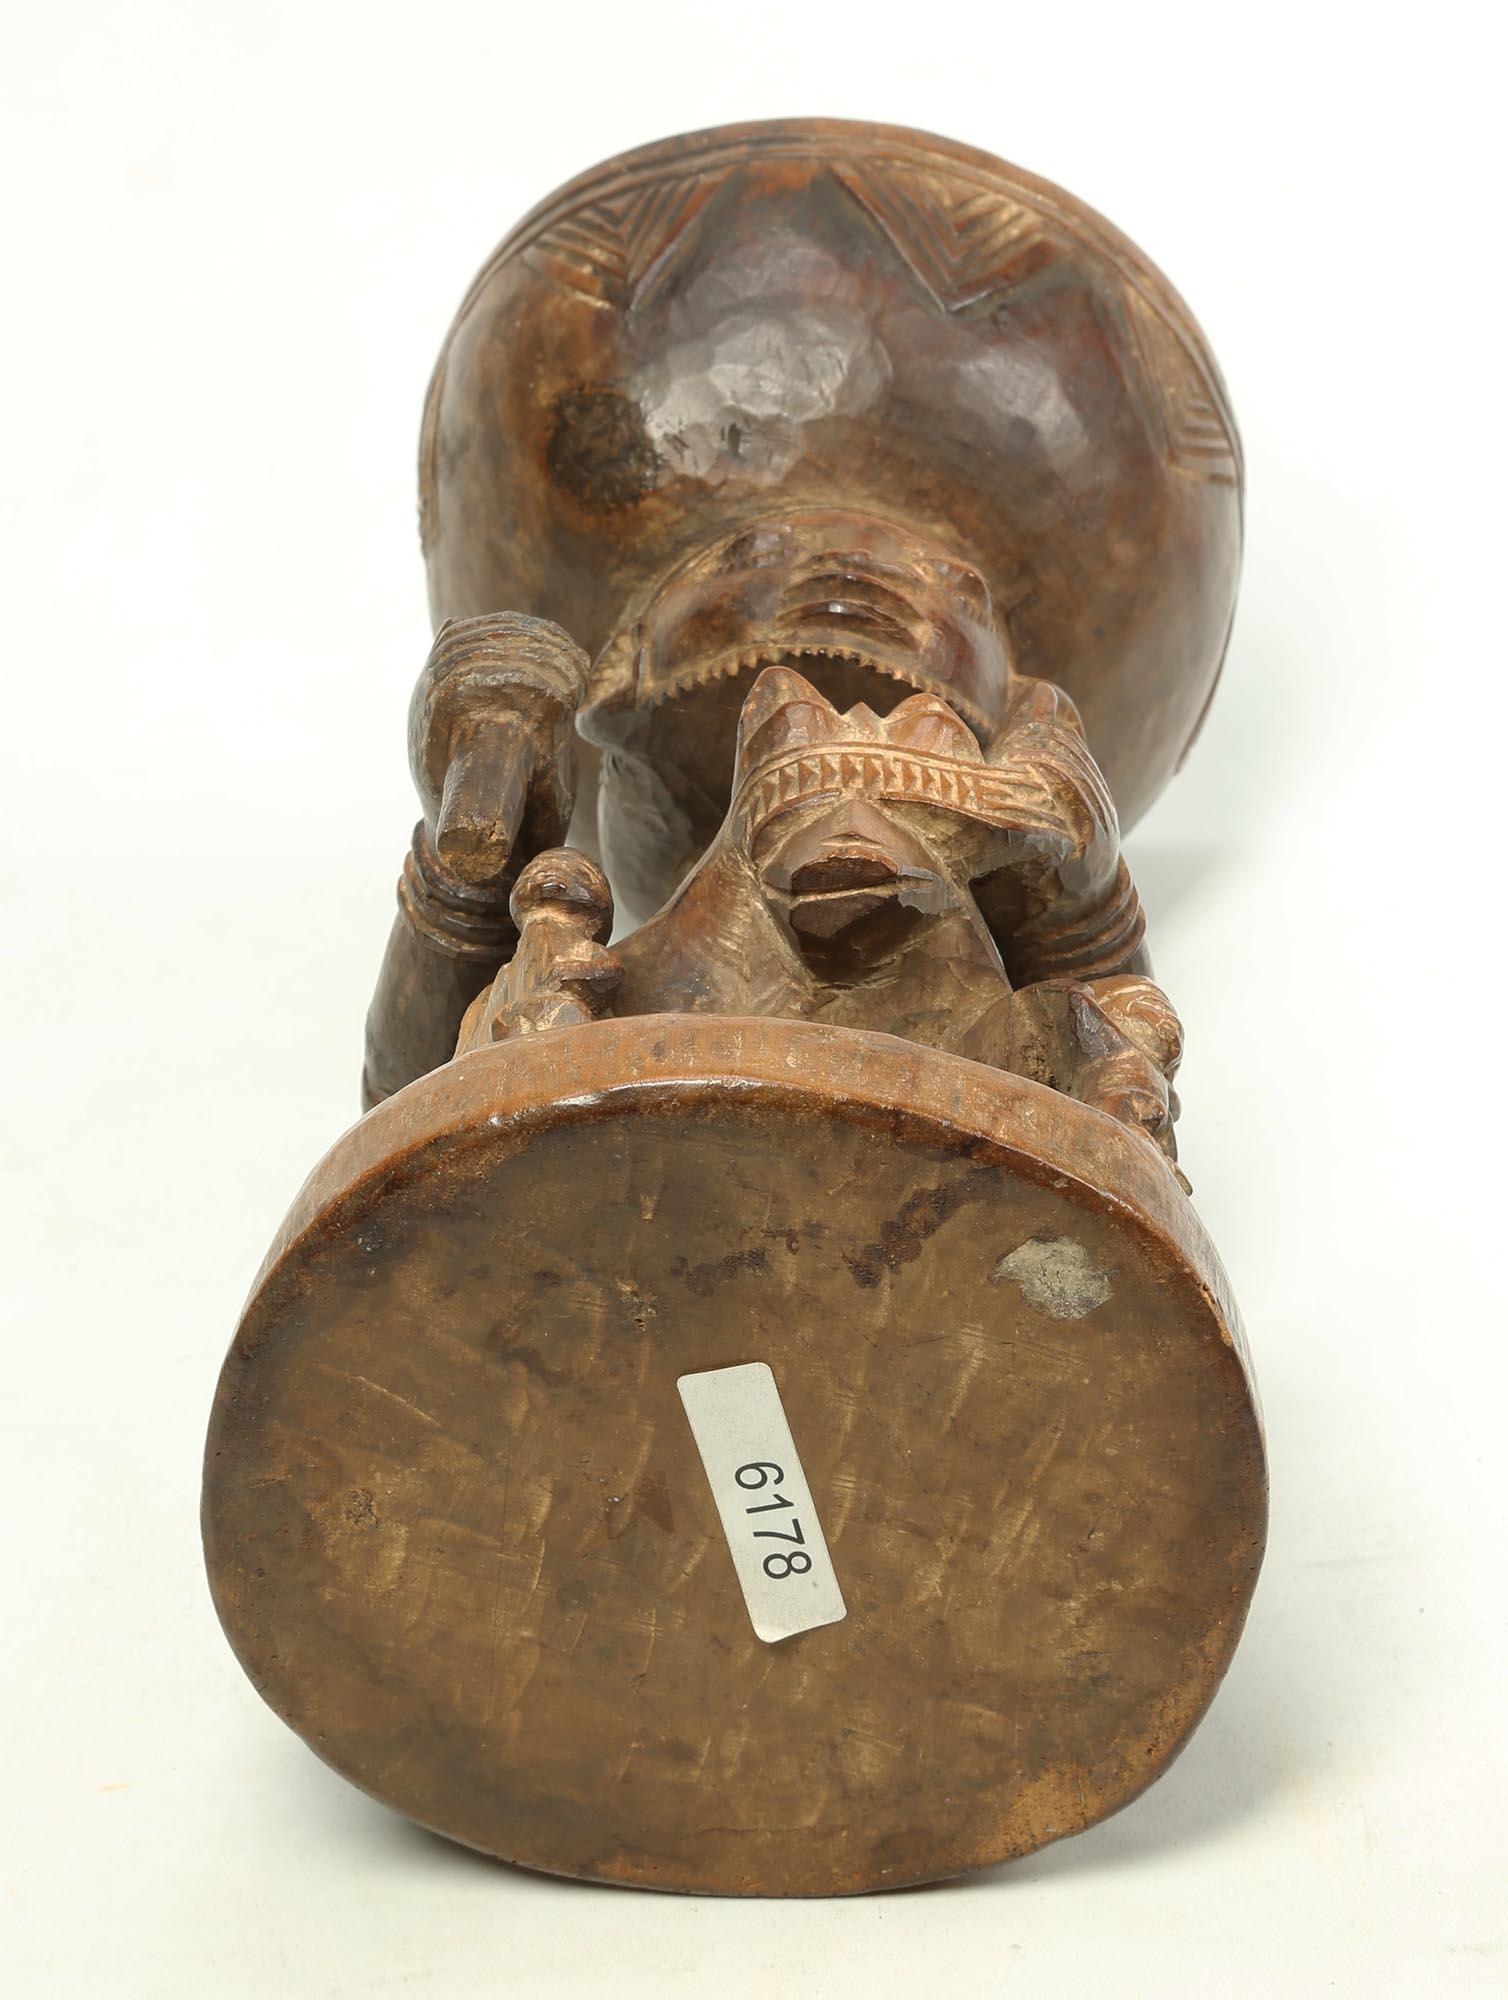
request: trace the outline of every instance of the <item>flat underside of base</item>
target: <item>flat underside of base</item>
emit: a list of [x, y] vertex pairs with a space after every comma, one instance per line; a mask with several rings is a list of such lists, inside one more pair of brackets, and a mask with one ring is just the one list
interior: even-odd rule
[[[257, 1282], [222, 1377], [206, 1461], [205, 1534], [215, 1599], [234, 1647], [264, 1697], [324, 1758], [377, 1797], [457, 1840], [541, 1870], [685, 1891], [822, 1895], [901, 1885], [1000, 1861], [1090, 1824], [1135, 1796], [1176, 1754], [1213, 1693], [1235, 1643], [1261, 1555], [1266, 1494], [1259, 1426], [1224, 1277], [1183, 1196], [1151, 1146], [1101, 1116], [1021, 1080], [884, 1037], [789, 1023], [658, 1017], [569, 1030], [477, 1052], [414, 1084], [353, 1128], [310, 1179]], [[680, 1375], [752, 1362], [772, 1369], [847, 1606], [843, 1620], [770, 1644], [756, 1637], [677, 1385]]]

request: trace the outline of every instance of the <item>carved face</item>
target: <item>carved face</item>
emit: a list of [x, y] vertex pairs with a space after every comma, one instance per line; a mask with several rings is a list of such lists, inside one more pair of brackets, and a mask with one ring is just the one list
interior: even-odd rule
[[959, 900], [932, 853], [896, 820], [859, 798], [787, 815], [756, 842], [754, 859], [767, 900], [779, 911], [809, 968], [823, 977], [838, 977], [893, 956], [915, 937], [925, 921]]
[[734, 812], [766, 900], [782, 917], [810, 970], [838, 982], [873, 974], [903, 950], [947, 926], [949, 956], [975, 956], [998, 968], [998, 957], [970, 893], [970, 880], [985, 866], [992, 830], [943, 804], [956, 771], [983, 763], [974, 734], [946, 704], [930, 694], [912, 697], [883, 719], [861, 705], [841, 715], [805, 678], [784, 667], [762, 673], [746, 705], [741, 723]]
[[860, 702], [882, 712], [916, 689], [938, 695], [984, 737], [1003, 717], [1010, 674], [988, 591], [978, 572], [915, 534], [868, 515], [828, 508], [747, 523], [703, 547], [662, 580], [613, 637], [593, 673], [593, 696], [578, 718], [582, 735], [605, 750], [599, 817], [603, 853], [621, 901], [646, 914], [670, 895], [715, 835], [731, 791], [739, 713], [759, 672], [772, 666], [795, 667], [841, 708]]
[[939, 693], [981, 730], [999, 720], [1008, 671], [987, 588], [978, 571], [879, 519], [837, 510], [815, 510], [748, 525], [718, 540], [670, 575], [647, 604], [633, 634], [636, 701], [654, 703], [730, 673], [771, 665], [847, 660], [918, 689]]

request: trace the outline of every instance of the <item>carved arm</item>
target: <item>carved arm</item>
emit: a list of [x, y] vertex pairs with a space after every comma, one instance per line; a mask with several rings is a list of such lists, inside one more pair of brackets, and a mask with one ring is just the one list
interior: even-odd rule
[[1012, 985], [1020, 987], [1055, 978], [1089, 979], [1128, 972], [1150, 972], [1140, 901], [1120, 853], [1118, 820], [1105, 781], [1087, 746], [1077, 712], [1068, 696], [1048, 681], [1019, 680], [1003, 726], [989, 747], [987, 761], [1009, 778], [1016, 793], [1019, 831], [1010, 836], [1005, 864], [974, 884], [974, 894], [997, 942]]
[[575, 794], [574, 715], [587, 683], [588, 657], [556, 625], [514, 614], [496, 614], [443, 625], [413, 694], [409, 719], [409, 760], [423, 810], [398, 887], [398, 908], [368, 1016], [362, 1096], [365, 1109], [451, 1057], [465, 1010], [512, 954], [519, 935], [508, 905], [513, 887], [529, 858], [561, 842], [569, 824]]

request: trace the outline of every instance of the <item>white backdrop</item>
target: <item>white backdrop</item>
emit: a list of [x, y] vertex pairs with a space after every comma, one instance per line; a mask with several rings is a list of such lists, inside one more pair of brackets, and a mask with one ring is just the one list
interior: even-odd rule
[[[1505, 1982], [1503, 1305], [1500, 1167], [1502, 488], [1499, 221], [1487, 208], [1500, 112], [1463, 4], [1398, 17], [1378, 6], [968, 5], [576, 5], [80, 4], [15, 9], [4, 34], [0, 508], [6, 733], [4, 1198], [5, 1765], [0, 1982], [19, 1995], [720, 1995], [1489, 1993]], [[513, 218], [563, 178], [622, 146], [729, 119], [809, 112], [918, 124], [991, 149], [1069, 186], [1133, 234], [1185, 292], [1221, 357], [1247, 441], [1247, 574], [1225, 685], [1188, 770], [1129, 841], [1162, 976], [1189, 1028], [1182, 1151], [1249, 1321], [1271, 1431], [1273, 1539], [1246, 1639], [1211, 1716], [1168, 1778], [1104, 1828], [964, 1886], [839, 1904], [724, 1904], [559, 1884], [489, 1864], [411, 1828], [328, 1773], [258, 1702], [216, 1629], [197, 1554], [198, 1452], [217, 1368], [246, 1286], [299, 1180], [354, 1112], [361, 1026], [412, 809], [403, 751], [405, 700], [428, 643], [413, 489], [419, 403], [438, 343], [473, 271]]]

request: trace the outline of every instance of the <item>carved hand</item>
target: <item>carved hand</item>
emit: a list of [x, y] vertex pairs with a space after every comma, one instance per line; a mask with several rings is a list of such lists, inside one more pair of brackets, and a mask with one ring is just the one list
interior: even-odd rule
[[1018, 682], [1004, 726], [989, 746], [988, 762], [1009, 778], [1017, 792], [1024, 831], [1013, 840], [1014, 853], [1004, 869], [976, 884], [977, 899], [998, 942], [1012, 982], [1019, 986], [1054, 977], [1088, 978], [1150, 969], [1142, 945], [1144, 922], [1137, 894], [1120, 854], [1118, 821], [1109, 791], [1085, 739], [1076, 708], [1066, 694], [1048, 681]]
[[1023, 823], [1032, 829], [1024, 837], [1037, 843], [1043, 860], [1060, 867], [1066, 862], [1078, 864], [1074, 872], [1097, 877], [1112, 869], [1118, 848], [1118, 823], [1106, 783], [1088, 747], [1078, 713], [1070, 698], [1052, 683], [1040, 680], [1017, 680], [1005, 722], [988, 747], [987, 762], [1016, 781]]
[[588, 658], [558, 627], [529, 617], [495, 613], [442, 626], [413, 695], [409, 718], [410, 763], [425, 813], [399, 880], [398, 911], [368, 1016], [362, 1102], [369, 1106], [445, 1061], [454, 1051], [462, 1014], [512, 952], [518, 936], [509, 910], [509, 891], [531, 856], [563, 839], [574, 803], [574, 715], [587, 679]]
[[574, 715], [585, 689], [589, 664], [585, 653], [557, 626], [515, 614], [492, 614], [443, 625], [413, 695], [409, 719], [410, 762], [432, 851], [444, 869], [469, 887], [506, 889], [507, 880], [529, 856], [562, 841], [569, 823], [575, 793]]

